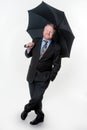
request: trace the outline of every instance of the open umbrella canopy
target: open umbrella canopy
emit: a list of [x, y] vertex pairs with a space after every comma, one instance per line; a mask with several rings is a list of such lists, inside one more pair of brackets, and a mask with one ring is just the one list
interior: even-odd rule
[[43, 29], [46, 24], [53, 23], [55, 26], [56, 24], [57, 29], [56, 33], [55, 40], [58, 40], [58, 42], [61, 46], [61, 57], [69, 57], [70, 55], [71, 48], [74, 38], [74, 36], [71, 29], [66, 17], [64, 12], [57, 9], [49, 5], [44, 2], [43, 1], [40, 5], [33, 9], [28, 11], [29, 17], [29, 22], [28, 26], [27, 31], [30, 35], [32, 38], [33, 39], [38, 37], [42, 37], [42, 35]]

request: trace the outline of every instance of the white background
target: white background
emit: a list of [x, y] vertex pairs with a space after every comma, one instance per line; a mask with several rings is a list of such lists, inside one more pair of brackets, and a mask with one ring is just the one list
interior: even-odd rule
[[56, 78], [54, 82], [51, 82], [44, 96], [43, 103], [43, 109], [45, 113], [45, 122], [37, 126], [31, 126], [29, 123], [35, 116], [33, 112], [30, 113], [27, 119], [23, 121], [19, 118], [24, 106], [30, 98], [28, 89], [28, 85], [26, 79], [27, 72], [30, 61], [30, 59], [27, 59], [24, 55], [24, 44], [28, 43], [31, 39], [26, 31], [28, 23], [28, 15], [27, 10], [31, 9], [35, 7], [43, 1], [40, 0], [0, 0], [0, 130], [35, 130], [33, 129], [42, 130], [87, 130], [87, 78], [86, 80], [87, 74], [87, 12], [87, 1], [85, 0], [43, 0], [52, 6], [59, 9], [64, 11], [75, 36], [75, 39], [73, 44], [70, 58], [66, 58], [62, 60], [62, 65], [61, 69]]

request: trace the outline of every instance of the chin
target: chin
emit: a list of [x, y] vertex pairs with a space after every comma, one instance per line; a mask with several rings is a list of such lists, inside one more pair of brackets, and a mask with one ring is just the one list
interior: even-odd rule
[[48, 37], [43, 37], [47, 40], [50, 40], [52, 38]]

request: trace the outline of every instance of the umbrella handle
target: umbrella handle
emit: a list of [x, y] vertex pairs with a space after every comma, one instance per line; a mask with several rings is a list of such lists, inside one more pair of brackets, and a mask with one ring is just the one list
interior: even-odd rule
[[30, 47], [29, 46], [28, 47], [25, 43], [24, 47], [26, 48]]

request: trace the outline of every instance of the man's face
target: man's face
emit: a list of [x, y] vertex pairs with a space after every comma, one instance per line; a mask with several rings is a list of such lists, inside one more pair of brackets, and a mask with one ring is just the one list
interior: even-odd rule
[[52, 39], [55, 32], [54, 28], [52, 26], [48, 25], [47, 25], [44, 27], [43, 36], [46, 40], [51, 40]]

